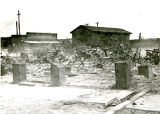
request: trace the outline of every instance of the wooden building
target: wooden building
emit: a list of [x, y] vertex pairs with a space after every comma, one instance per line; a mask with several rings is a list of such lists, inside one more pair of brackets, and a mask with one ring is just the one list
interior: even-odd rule
[[72, 38], [72, 42], [76, 44], [78, 44], [82, 43], [88, 45], [103, 46], [107, 46], [112, 45], [112, 43], [110, 44], [107, 42], [112, 39], [113, 40], [120, 42], [123, 42], [121, 43], [129, 45], [129, 41], [131, 32], [124, 30], [125, 29], [113, 28], [100, 27], [90, 26], [81, 25], [79, 26], [72, 31], [71, 30]]
[[23, 35], [13, 35], [9, 37], [1, 37], [1, 46], [2, 50], [4, 48], [11, 48], [13, 50], [19, 49], [19, 47], [21, 43], [22, 37], [23, 39], [27, 36]]
[[7, 48], [12, 44], [11, 37], [1, 37], [1, 46], [2, 50], [3, 48]]

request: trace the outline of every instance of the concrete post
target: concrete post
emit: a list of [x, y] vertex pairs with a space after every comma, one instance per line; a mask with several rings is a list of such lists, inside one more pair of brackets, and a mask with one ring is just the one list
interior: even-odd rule
[[21, 55], [20, 55], [22, 59], [26, 59], [24, 60], [28, 59], [28, 57], [27, 53], [21, 53]]
[[12, 64], [13, 80], [13, 83], [18, 83], [24, 80], [26, 80], [26, 68], [25, 64]]
[[67, 75], [71, 74], [71, 67], [67, 66], [66, 68], [65, 66], [65, 74]]
[[138, 66], [138, 73], [139, 75], [143, 75], [147, 77], [148, 79], [149, 77], [149, 69], [148, 65], [143, 65], [145, 66]]
[[120, 89], [128, 89], [130, 87], [131, 81], [131, 75], [130, 68], [128, 63], [123, 61], [121, 61], [116, 63], [115, 64], [115, 73], [116, 83], [115, 88]]
[[1, 64], [1, 76], [4, 76], [6, 73], [5, 67]]
[[65, 80], [65, 68], [62, 66], [60, 66], [52, 64], [51, 67], [51, 78], [52, 86], [58, 86], [62, 85]]
[[47, 82], [51, 82], [51, 71], [44, 71], [45, 81]]

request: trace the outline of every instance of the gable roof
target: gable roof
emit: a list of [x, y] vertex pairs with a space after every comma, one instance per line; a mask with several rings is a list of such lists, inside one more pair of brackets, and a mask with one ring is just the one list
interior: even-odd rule
[[77, 28], [70, 32], [71, 33], [77, 29], [83, 27], [81, 28], [85, 28], [89, 30], [90, 31], [97, 32], [110, 33], [119, 33], [132, 34], [132, 33], [123, 29], [117, 28], [104, 27], [100, 27], [90, 26], [81, 25], [77, 27]]

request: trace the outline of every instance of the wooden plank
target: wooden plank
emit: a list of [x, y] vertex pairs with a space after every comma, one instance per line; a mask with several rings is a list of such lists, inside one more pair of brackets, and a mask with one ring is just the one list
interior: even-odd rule
[[121, 109], [126, 107], [128, 105], [132, 103], [136, 100], [144, 95], [150, 91], [150, 89], [145, 89], [145, 90], [136, 95], [129, 100], [127, 100], [124, 102], [114, 107], [106, 112], [105, 114], [115, 114], [117, 110], [118, 111], [121, 110]]
[[109, 107], [114, 106], [123, 102], [129, 98], [131, 98], [128, 96], [132, 96], [134, 92], [132, 92], [122, 98], [114, 97], [106, 102], [104, 102], [105, 100], [104, 98], [103, 101], [104, 99], [103, 103], [100, 99], [100, 101], [96, 100], [93, 100], [89, 101], [91, 100], [87, 101], [89, 100], [83, 100], [85, 99], [81, 98], [77, 100], [68, 101], [64, 101], [64, 105], [80, 104], [84, 104], [89, 107], [94, 107], [98, 108], [96, 107], [103, 109], [105, 109]]

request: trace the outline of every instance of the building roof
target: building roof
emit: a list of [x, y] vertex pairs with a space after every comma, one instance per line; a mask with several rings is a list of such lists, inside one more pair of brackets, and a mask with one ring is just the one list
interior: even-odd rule
[[[160, 38], [145, 38], [147, 39], [141, 39], [144, 41], [148, 41], [146, 40], [151, 41], [156, 40], [160, 40]], [[132, 39], [129, 41], [139, 41], [139, 39]]]
[[26, 35], [57, 35], [57, 33], [47, 33], [35, 32], [27, 32]]
[[38, 44], [56, 44], [57, 42], [57, 44], [61, 42], [57, 41], [24, 41], [25, 43]]
[[12, 37], [1, 37], [1, 39], [10, 39]]
[[98, 32], [109, 33], [119, 33], [132, 34], [132, 33], [123, 29], [117, 28], [103, 27], [89, 26], [81, 25], [77, 27], [77, 28], [72, 31], [71, 32], [71, 33], [77, 29], [80, 28], [85, 28], [89, 30], [90, 31]]

